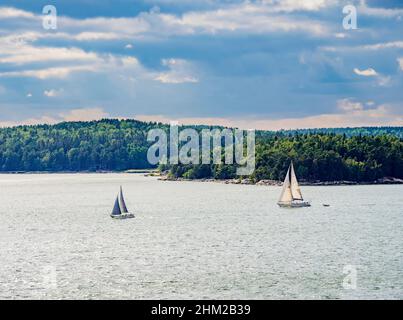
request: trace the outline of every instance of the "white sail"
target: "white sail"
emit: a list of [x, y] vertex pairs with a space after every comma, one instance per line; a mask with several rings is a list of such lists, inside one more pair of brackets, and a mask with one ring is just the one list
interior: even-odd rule
[[128, 213], [128, 210], [125, 203], [122, 190], [122, 187], [120, 187], [119, 198], [119, 205], [122, 213]]
[[286, 175], [283, 185], [282, 193], [278, 202], [281, 203], [291, 202], [293, 199], [293, 198], [291, 190], [290, 168], [289, 168]]
[[294, 169], [292, 161], [291, 163], [291, 171], [290, 169], [291, 175], [291, 192], [293, 200], [303, 200], [302, 194], [300, 189], [296, 175]]

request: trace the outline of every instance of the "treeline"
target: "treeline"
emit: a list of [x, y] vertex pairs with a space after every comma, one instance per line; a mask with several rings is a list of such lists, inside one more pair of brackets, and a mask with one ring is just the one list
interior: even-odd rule
[[282, 179], [285, 175], [290, 158], [294, 160], [298, 176], [306, 180], [337, 181], [343, 180], [358, 181], [373, 181], [380, 178], [387, 177], [403, 178], [403, 140], [395, 136], [390, 135], [368, 136], [356, 136], [348, 137], [344, 134], [307, 134], [279, 139], [273, 138], [259, 144], [257, 148], [257, 162], [255, 174], [255, 179]]
[[348, 137], [363, 135], [368, 135], [372, 136], [383, 135], [387, 134], [396, 136], [403, 139], [403, 127], [358, 127], [356, 128], [324, 128], [308, 129], [286, 130], [281, 130], [276, 133], [293, 134], [307, 134], [307, 133], [311, 134], [320, 133], [329, 134], [331, 133], [345, 135]]
[[[274, 180], [284, 179], [290, 160], [293, 160], [298, 178], [309, 181], [340, 181], [344, 180], [360, 182], [365, 181], [373, 181], [380, 178], [387, 177], [403, 178], [403, 140], [393, 135], [364, 136], [360, 135], [349, 137], [345, 134], [324, 133], [288, 134], [280, 133], [276, 135], [271, 135], [257, 138], [256, 153], [256, 170], [249, 178], [255, 181], [267, 179]], [[219, 165], [185, 165], [161, 166], [161, 170], [168, 170], [170, 176], [174, 178], [181, 177], [191, 179], [211, 178], [222, 179], [229, 179], [238, 178], [235, 166], [223, 164]]]
[[151, 167], [147, 160], [147, 152], [148, 148], [147, 137], [148, 130], [157, 127], [163, 127], [163, 124], [141, 122], [133, 120], [122, 121], [112, 120], [85, 122], [66, 122], [54, 125], [26, 126], [0, 129], [0, 171], [86, 171], [109, 170], [123, 170], [131, 168], [143, 169]]
[[[403, 127], [387, 128], [371, 128], [320, 129], [285, 131], [276, 132], [270, 131], [259, 131], [255, 134], [257, 139], [256, 152], [256, 169], [251, 178], [256, 180], [267, 179], [283, 179], [291, 158], [294, 160], [298, 176], [307, 180], [338, 180], [369, 181], [387, 176], [403, 178]], [[159, 123], [147, 123], [134, 120], [120, 120], [109, 119], [100, 121], [82, 122], [66, 122], [54, 125], [24, 126], [0, 129], [0, 172], [21, 171], [85, 171], [141, 169], [152, 168], [147, 159], [147, 151], [150, 145], [147, 141], [147, 134], [150, 129], [161, 128], [168, 131], [170, 126]], [[172, 177], [203, 178], [212, 177], [220, 179], [236, 178], [236, 166], [220, 165], [177, 165], [175, 166], [162, 166], [161, 169], [169, 171]], [[205, 128], [213, 128], [206, 126], [192, 126], [198, 131]]]

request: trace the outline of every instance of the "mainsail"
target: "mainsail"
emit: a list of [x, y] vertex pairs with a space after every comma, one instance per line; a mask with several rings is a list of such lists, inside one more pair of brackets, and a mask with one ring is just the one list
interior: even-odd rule
[[291, 161], [291, 191], [293, 199], [294, 200], [303, 200], [302, 194], [298, 183], [294, 169], [293, 163]]
[[281, 203], [290, 203], [294, 200], [303, 200], [302, 194], [296, 177], [293, 165], [293, 163], [291, 162], [286, 175], [283, 185], [282, 193], [278, 202]]
[[121, 210], [119, 205], [119, 201], [118, 196], [115, 201], [115, 203], [111, 214], [117, 216], [117, 215], [121, 215]]
[[122, 213], [128, 213], [128, 210], [125, 203], [122, 190], [122, 188], [120, 185], [119, 201], [120, 208]]

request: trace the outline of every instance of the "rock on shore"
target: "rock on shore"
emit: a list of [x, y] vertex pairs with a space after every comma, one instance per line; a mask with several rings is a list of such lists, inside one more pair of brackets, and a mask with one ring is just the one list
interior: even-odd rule
[[[282, 186], [282, 181], [274, 180], [262, 180], [255, 182], [250, 179], [226, 179], [220, 180], [211, 178], [197, 179], [175, 178], [169, 177], [166, 175], [161, 175], [157, 180], [168, 181], [184, 181], [207, 182], [215, 182], [227, 184], [237, 184], [250, 185], [273, 186]], [[358, 185], [381, 184], [403, 184], [403, 179], [401, 179], [390, 177], [386, 177], [370, 182], [341, 181], [307, 181], [301, 180], [299, 185], [310, 186], [327, 186], [350, 185]]]

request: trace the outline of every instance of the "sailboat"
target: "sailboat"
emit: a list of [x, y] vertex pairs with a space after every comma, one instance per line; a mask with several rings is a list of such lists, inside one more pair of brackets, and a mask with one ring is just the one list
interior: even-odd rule
[[278, 204], [281, 207], [292, 208], [307, 207], [311, 207], [310, 202], [304, 201], [297, 179], [294, 169], [293, 163], [291, 162], [286, 175], [283, 185], [282, 192]]
[[120, 185], [120, 190], [116, 198], [113, 209], [111, 215], [112, 218], [117, 219], [122, 219], [135, 218], [134, 214], [130, 213], [129, 213], [124, 200], [122, 189]]

